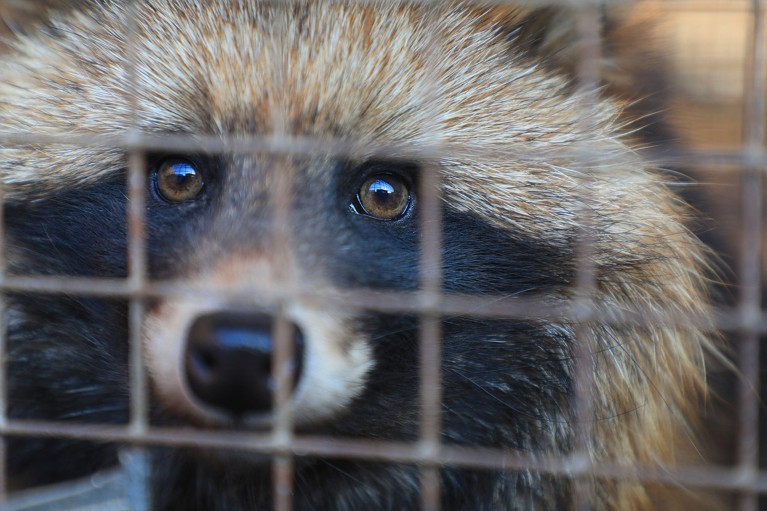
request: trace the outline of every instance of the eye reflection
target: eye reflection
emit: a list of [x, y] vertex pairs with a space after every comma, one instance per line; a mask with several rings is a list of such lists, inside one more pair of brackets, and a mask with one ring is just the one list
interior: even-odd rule
[[392, 220], [401, 217], [405, 212], [410, 201], [410, 191], [402, 179], [393, 175], [378, 175], [371, 177], [365, 181], [359, 191], [357, 199], [365, 214], [379, 219]]
[[202, 174], [195, 164], [188, 160], [176, 158], [172, 158], [164, 161], [159, 167], [156, 172], [156, 187], [157, 191], [162, 198], [170, 202], [181, 202], [190, 200], [196, 198], [200, 193], [204, 185]]

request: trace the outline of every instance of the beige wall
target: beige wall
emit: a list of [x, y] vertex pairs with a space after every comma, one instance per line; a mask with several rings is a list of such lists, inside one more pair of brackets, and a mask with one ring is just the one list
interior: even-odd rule
[[[751, 76], [749, 70], [753, 20], [750, 10], [751, 1], [741, 0], [647, 0], [646, 4], [658, 9], [661, 14], [658, 29], [659, 44], [669, 62], [675, 97], [672, 120], [694, 147], [737, 149], [742, 140], [743, 99], [746, 82]], [[759, 43], [767, 47], [767, 36]]]

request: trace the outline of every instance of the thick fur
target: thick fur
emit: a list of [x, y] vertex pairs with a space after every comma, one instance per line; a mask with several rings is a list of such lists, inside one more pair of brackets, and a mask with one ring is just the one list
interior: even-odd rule
[[[120, 2], [106, 1], [52, 14], [45, 23], [14, 37], [0, 62], [0, 127], [13, 133], [121, 135], [136, 121], [144, 132], [237, 136], [274, 134], [361, 143], [446, 146], [443, 158], [412, 158], [363, 154], [352, 156], [189, 155], [207, 175], [202, 199], [173, 205], [147, 191], [148, 249], [151, 276], [245, 288], [257, 307], [270, 308], [286, 282], [329, 293], [351, 287], [409, 291], [418, 288], [418, 174], [435, 165], [442, 178], [445, 291], [530, 298], [558, 305], [574, 295], [578, 242], [587, 213], [596, 283], [595, 300], [599, 309], [638, 311], [656, 315], [650, 323], [443, 319], [444, 441], [449, 444], [512, 448], [535, 454], [568, 454], [575, 444], [573, 367], [577, 343], [588, 339], [593, 369], [591, 435], [585, 442], [593, 461], [671, 465], [689, 438], [704, 384], [704, 354], [711, 343], [701, 325], [684, 319], [705, 317], [707, 300], [702, 247], [684, 226], [685, 209], [667, 189], [663, 176], [633, 151], [621, 102], [603, 97], [593, 106], [564, 68], [555, 46], [566, 11], [374, 2], [155, 1], [137, 3], [136, 89], [129, 87], [125, 48], [127, 11]], [[0, 171], [5, 189], [9, 263], [12, 273], [126, 277], [125, 151], [59, 144], [4, 144], [0, 150]], [[347, 437], [407, 440], [418, 435], [418, 321], [413, 317], [330, 309], [297, 300], [289, 311], [308, 336], [308, 382], [295, 393], [298, 431]], [[12, 417], [119, 423], [127, 421], [127, 308], [120, 300], [16, 295], [10, 297], [10, 412]], [[262, 510], [271, 503], [270, 470], [257, 461], [222, 462], [232, 455], [157, 449], [153, 458], [155, 509]], [[298, 459], [294, 501], [297, 510], [416, 509], [419, 501], [417, 467], [368, 462]], [[224, 424], [191, 402], [179, 378], [184, 329], [193, 316], [223, 303], [200, 303], [196, 296], [153, 300], [144, 334], [154, 395], [153, 420], [162, 424]], [[569, 479], [531, 471], [500, 472], [443, 468], [442, 497], [449, 509], [563, 509], [569, 504]], [[61, 441], [15, 440], [11, 445], [11, 471], [22, 484], [38, 484], [84, 474], [115, 462], [111, 447]], [[402, 175], [416, 195], [407, 216], [385, 223], [348, 208], [365, 177], [375, 173]], [[653, 509], [650, 491], [640, 482], [593, 480], [596, 509]], [[288, 253], [276, 253], [272, 210], [279, 177], [288, 175], [293, 192]], [[149, 174], [163, 154], [148, 157]], [[278, 268], [289, 270], [286, 279], [273, 276]]]

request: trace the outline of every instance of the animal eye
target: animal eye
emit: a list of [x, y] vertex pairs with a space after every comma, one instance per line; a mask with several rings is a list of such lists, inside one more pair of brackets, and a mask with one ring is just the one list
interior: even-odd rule
[[155, 176], [154, 182], [156, 190], [161, 197], [169, 202], [177, 203], [194, 199], [199, 196], [203, 188], [204, 184], [202, 173], [196, 164], [187, 159], [179, 158], [170, 158], [161, 162], [154, 172]]
[[384, 174], [370, 177], [364, 182], [358, 192], [356, 199], [361, 213], [383, 220], [394, 220], [404, 216], [411, 201], [411, 194], [407, 183], [401, 178], [394, 175]]

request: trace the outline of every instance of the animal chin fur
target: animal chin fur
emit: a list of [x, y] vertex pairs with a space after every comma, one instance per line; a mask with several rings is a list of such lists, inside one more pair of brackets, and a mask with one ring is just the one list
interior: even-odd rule
[[[122, 2], [84, 2], [78, 9], [53, 12], [44, 23], [14, 38], [0, 60], [0, 125], [5, 133], [124, 135], [137, 126], [149, 134], [278, 135], [369, 144], [445, 145], [445, 157], [412, 161], [403, 173], [417, 183], [416, 167], [430, 165], [440, 170], [445, 223], [444, 276], [446, 292], [532, 296], [557, 304], [573, 295], [577, 244], [587, 212], [599, 310], [639, 310], [675, 317], [675, 322], [628, 323], [444, 320], [445, 442], [519, 449], [536, 454], [567, 454], [572, 450], [572, 361], [577, 330], [589, 340], [593, 365], [593, 422], [587, 448], [593, 462], [669, 464], [690, 433], [699, 397], [705, 392], [704, 358], [712, 343], [701, 325], [678, 318], [706, 316], [705, 255], [685, 226], [686, 209], [668, 190], [663, 176], [634, 152], [619, 100], [604, 98], [588, 108], [570, 76], [552, 64], [550, 36], [567, 20], [566, 11], [483, 7], [457, 3], [306, 1], [290, 2], [160, 0], [136, 3], [135, 89], [130, 86], [125, 50], [127, 9]], [[403, 156], [360, 153], [347, 160], [323, 155], [278, 159], [262, 155], [209, 157], [215, 172], [208, 202], [174, 210], [162, 205], [148, 205], [150, 269], [154, 278], [187, 278], [222, 261], [228, 250], [249, 256], [269, 250], [269, 200], [273, 191], [268, 170], [287, 165], [295, 177], [290, 258], [304, 275], [322, 275], [323, 287], [417, 288], [417, 222], [402, 221], [389, 228], [354, 215], [338, 196], [371, 168], [401, 171]], [[0, 147], [0, 174], [7, 199], [10, 272], [121, 277], [126, 273], [123, 180], [127, 161], [123, 150], [55, 144], [7, 144]], [[65, 420], [81, 408], [109, 410], [85, 416], [109, 422], [125, 420], [125, 305], [93, 299], [12, 297], [14, 320], [10, 330], [11, 415]], [[417, 435], [417, 322], [414, 317], [343, 312], [328, 319], [334, 332], [362, 332], [358, 373], [345, 405], [301, 426], [314, 433], [407, 440]], [[418, 473], [415, 467], [350, 461], [297, 463], [296, 509], [407, 509], [417, 507]], [[270, 503], [269, 475], [247, 467], [232, 472], [202, 462], [184, 450], [156, 457], [157, 509], [249, 509]], [[443, 499], [459, 509], [559, 509], [568, 500], [567, 479], [538, 473], [463, 470], [443, 468]], [[643, 483], [595, 480], [596, 509], [652, 509], [651, 495]], [[35, 463], [49, 464], [51, 455], [36, 444], [19, 442], [14, 464], [27, 479], [45, 481], [59, 477], [37, 474]], [[75, 353], [54, 347], [54, 338], [71, 348], [92, 350], [88, 357], [114, 367], [67, 378], [66, 364], [82, 362]], [[79, 393], [89, 396], [62, 409], [39, 405], [38, 392], [48, 399]], [[67, 456], [86, 447], [45, 443]], [[170, 306], [160, 304], [150, 310], [155, 323]], [[316, 352], [339, 339], [311, 341]], [[99, 450], [99, 467], [113, 458]], [[164, 389], [161, 370], [153, 388]], [[584, 146], [598, 159], [583, 159]]]

